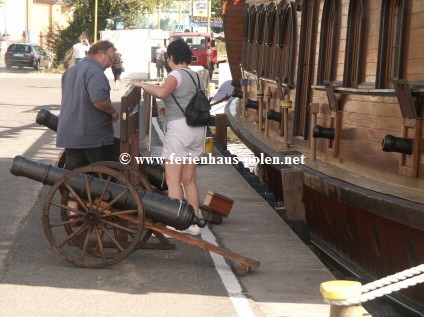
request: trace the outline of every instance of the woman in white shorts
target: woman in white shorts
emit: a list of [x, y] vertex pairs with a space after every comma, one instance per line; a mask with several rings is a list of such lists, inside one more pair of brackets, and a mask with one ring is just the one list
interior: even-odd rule
[[[167, 54], [172, 71], [165, 80], [162, 86], [154, 85], [132, 81], [129, 85], [140, 87], [152, 95], [162, 100], [166, 106], [158, 109], [159, 114], [165, 115], [166, 121], [162, 155], [165, 159], [165, 176], [168, 187], [168, 193], [169, 197], [183, 200], [183, 191], [181, 185], [183, 186], [187, 201], [194, 209], [196, 215], [198, 215], [199, 209], [199, 194], [196, 179], [196, 169], [197, 165], [193, 162], [193, 158], [200, 157], [203, 153], [205, 137], [205, 128], [188, 126], [184, 115], [171, 95], [172, 93], [184, 111], [197, 89], [190, 76], [190, 75], [197, 81], [197, 74], [188, 67], [191, 62], [192, 53], [188, 45], [183, 40], [175, 40], [168, 45]], [[200, 228], [196, 225], [192, 225], [186, 232], [195, 235], [200, 235]], [[201, 88], [205, 89], [203, 81], [200, 80]]]

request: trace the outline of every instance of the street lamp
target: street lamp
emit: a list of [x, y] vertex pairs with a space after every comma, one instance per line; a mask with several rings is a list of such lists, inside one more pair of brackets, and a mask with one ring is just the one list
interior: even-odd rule
[[207, 17], [207, 33], [210, 34], [210, 28], [211, 12], [211, 0], [208, 0], [207, 2], [208, 6]]
[[6, 1], [4, 0], [0, 0], [0, 7], [3, 7], [4, 15], [4, 30], [3, 34], [7, 34], [7, 12]]
[[95, 0], [95, 8], [94, 25], [94, 43], [98, 42], [97, 41], [97, 25], [98, 9], [98, 0]]
[[161, 25], [161, 6], [163, 5], [159, 4], [158, 5], [158, 27], [156, 28], [160, 29]]

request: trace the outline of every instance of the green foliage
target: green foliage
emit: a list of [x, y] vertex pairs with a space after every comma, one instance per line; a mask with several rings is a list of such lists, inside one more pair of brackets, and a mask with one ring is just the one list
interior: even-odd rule
[[[76, 8], [74, 12], [73, 20], [67, 28], [62, 29], [56, 26], [50, 30], [47, 36], [48, 47], [56, 54], [55, 66], [63, 62], [68, 52], [76, 42], [79, 37], [84, 36], [88, 38], [91, 44], [94, 38], [94, 22], [95, 0], [64, 0], [65, 3]], [[125, 27], [131, 28], [136, 26], [140, 18], [144, 12], [154, 12], [160, 4], [165, 7], [169, 6], [173, 0], [98, 0], [98, 30], [113, 29], [116, 21], [120, 21], [124, 22]]]
[[[210, 16], [215, 17], [222, 17], [222, 4], [221, 0], [212, 0], [211, 5], [211, 12], [214, 13]], [[222, 28], [217, 27], [213, 27], [211, 28], [213, 32], [218, 33], [222, 32]]]
[[[89, 12], [89, 6], [79, 6], [74, 13], [74, 19], [67, 28], [62, 29], [56, 26], [52, 29], [50, 29], [47, 35], [47, 44], [50, 50], [55, 53], [55, 66], [63, 62], [67, 53], [76, 42], [79, 37], [86, 35], [92, 42], [94, 31], [94, 20]], [[99, 18], [98, 29], [100, 30], [104, 29], [106, 25], [105, 20], [100, 20]]]
[[214, 12], [213, 17], [222, 17], [222, 4], [221, 0], [212, 0], [211, 5], [211, 12]]
[[218, 51], [218, 55], [221, 56], [226, 56], [227, 54], [226, 45], [225, 41], [218, 39], [216, 39], [216, 46]]

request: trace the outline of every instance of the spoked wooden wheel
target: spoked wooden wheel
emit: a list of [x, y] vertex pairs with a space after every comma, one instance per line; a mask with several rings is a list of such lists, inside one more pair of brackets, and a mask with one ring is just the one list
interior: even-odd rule
[[113, 169], [118, 171], [129, 179], [132, 185], [137, 189], [143, 189], [149, 192], [155, 192], [152, 186], [145, 176], [139, 172], [136, 168], [132, 167], [132, 166], [113, 161], [104, 161], [91, 164], [89, 166], [101, 166]]
[[[129, 179], [132, 185], [137, 189], [142, 189], [148, 192], [154, 192], [154, 190], [148, 179], [135, 168], [129, 165], [126, 165], [118, 162], [110, 161], [102, 161], [104, 162], [99, 162], [91, 164], [90, 166], [102, 166], [114, 169], [125, 175], [126, 179]], [[138, 245], [134, 250], [135, 251], [143, 246], [145, 242], [147, 242], [153, 233], [154, 232], [149, 229], [143, 231], [143, 234]], [[100, 178], [104, 179], [104, 175], [99, 175]], [[123, 222], [126, 220], [122, 220]]]
[[[90, 268], [100, 268], [117, 263], [129, 255], [138, 245], [143, 234], [144, 222], [144, 212], [140, 197], [132, 184], [118, 172], [109, 168], [97, 166], [87, 166], [73, 171], [60, 178], [49, 191], [44, 204], [43, 213], [43, 227], [48, 240], [56, 252], [64, 259], [78, 266]], [[128, 210], [123, 210], [116, 207], [117, 203], [124, 196], [133, 201], [136, 208]], [[95, 176], [101, 175], [105, 177], [97, 191], [93, 193], [89, 183]], [[69, 199], [77, 203], [78, 208], [71, 207], [68, 203]], [[132, 224], [125, 226], [120, 223], [120, 219], [125, 219], [127, 224]], [[116, 190], [117, 185], [121, 191], [109, 190], [113, 186]], [[110, 194], [115, 192], [115, 198]], [[115, 181], [123, 185], [111, 182]]]

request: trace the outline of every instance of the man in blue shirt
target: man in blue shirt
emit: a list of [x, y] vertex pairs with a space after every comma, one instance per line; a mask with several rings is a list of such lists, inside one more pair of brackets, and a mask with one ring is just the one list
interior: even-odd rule
[[89, 48], [88, 55], [81, 62], [67, 70], [62, 77], [62, 97], [60, 117], [57, 133], [57, 147], [65, 148], [66, 159], [65, 168], [70, 170], [101, 161], [115, 161], [114, 150], [114, 142], [113, 123], [118, 120], [119, 114], [113, 107], [110, 100], [110, 84], [104, 73], [105, 69], [111, 66], [116, 50], [112, 42], [106, 41], [100, 41]]

